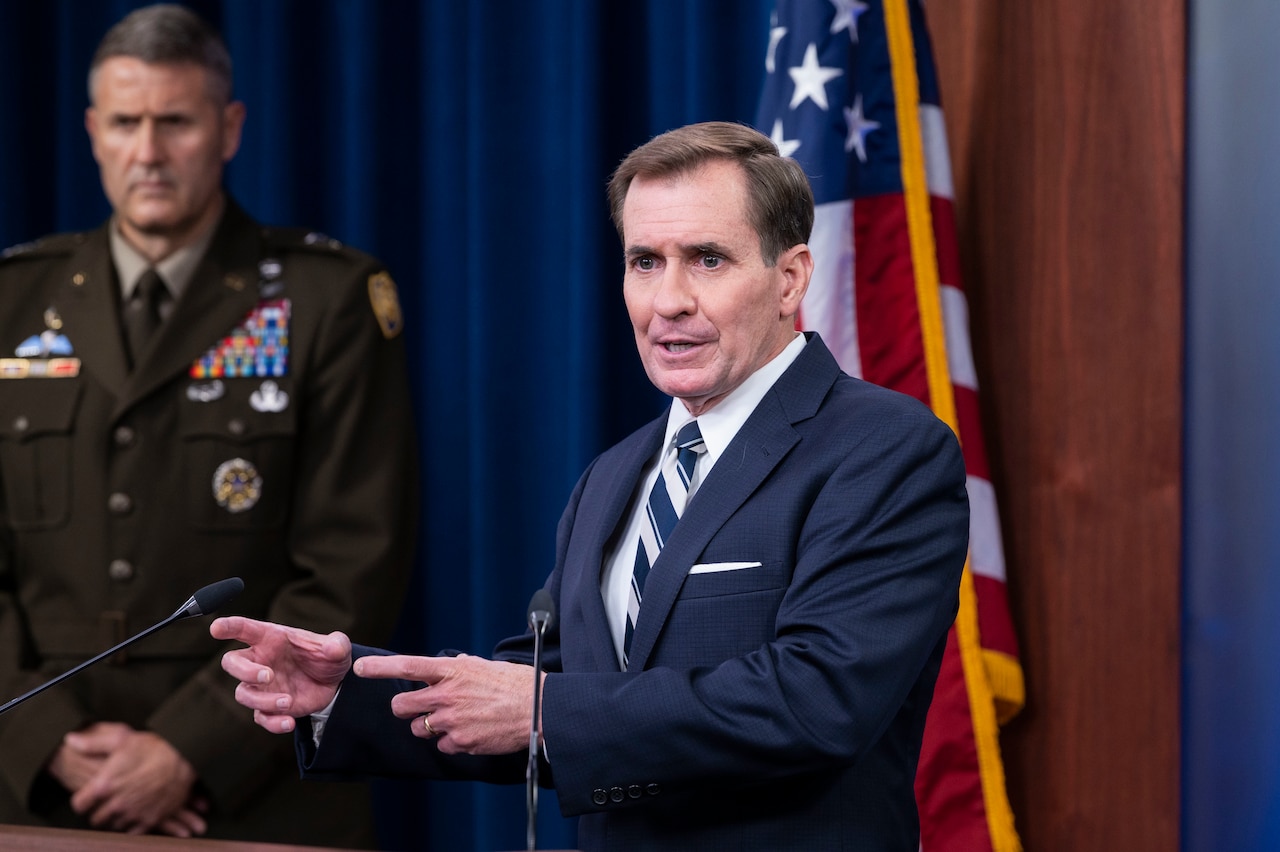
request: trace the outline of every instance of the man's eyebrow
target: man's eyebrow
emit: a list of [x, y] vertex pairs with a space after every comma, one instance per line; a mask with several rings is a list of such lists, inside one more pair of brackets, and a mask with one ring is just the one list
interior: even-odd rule
[[[727, 257], [732, 254], [727, 247], [715, 241], [702, 242], [679, 245], [680, 256], [691, 257], [706, 254], [722, 255]], [[635, 245], [627, 248], [624, 253], [628, 259], [651, 254], [661, 254], [653, 247], [642, 245]]]
[[103, 112], [108, 119], [141, 119], [148, 116], [155, 121], [164, 121], [185, 120], [193, 114], [190, 110], [175, 108], [158, 111], [123, 109], [117, 109]]
[[725, 246], [715, 241], [709, 241], [691, 245], [685, 248], [686, 254], [711, 254], [729, 256], [731, 251]]

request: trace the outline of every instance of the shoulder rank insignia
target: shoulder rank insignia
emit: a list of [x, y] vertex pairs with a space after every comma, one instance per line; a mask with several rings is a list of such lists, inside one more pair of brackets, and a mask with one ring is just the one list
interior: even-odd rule
[[288, 368], [289, 335], [291, 304], [289, 298], [262, 300], [248, 313], [243, 321], [193, 363], [189, 371], [190, 378], [203, 379], [251, 377], [263, 378], [285, 376]]
[[368, 289], [373, 311], [385, 338], [393, 339], [403, 330], [403, 318], [395, 283], [386, 271], [371, 275], [368, 280]]

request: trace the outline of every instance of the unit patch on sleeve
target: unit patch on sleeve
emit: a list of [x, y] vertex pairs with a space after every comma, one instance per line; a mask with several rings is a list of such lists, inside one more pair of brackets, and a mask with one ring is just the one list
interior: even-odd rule
[[246, 316], [243, 321], [191, 365], [189, 377], [200, 379], [254, 377], [262, 378], [283, 376], [287, 374], [291, 302], [286, 298], [261, 300]]
[[386, 271], [371, 275], [368, 280], [368, 289], [373, 310], [385, 338], [391, 339], [397, 336], [403, 329], [403, 316], [399, 302], [395, 283]]

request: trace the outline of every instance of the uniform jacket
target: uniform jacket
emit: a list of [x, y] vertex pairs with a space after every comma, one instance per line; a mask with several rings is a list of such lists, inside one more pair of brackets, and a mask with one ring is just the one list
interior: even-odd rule
[[[9, 253], [0, 265], [0, 496], [0, 701], [9, 699], [168, 616], [198, 588], [228, 576], [242, 576], [246, 589], [225, 611], [385, 640], [398, 613], [410, 564], [417, 470], [403, 347], [393, 286], [376, 260], [314, 234], [260, 227], [231, 202], [192, 281], [132, 372], [127, 369], [106, 226], [92, 232], [57, 236]], [[205, 619], [179, 622], [0, 717], [0, 820], [76, 824], [43, 767], [65, 733], [96, 721], [120, 721], [161, 734], [191, 762], [213, 804], [211, 835], [357, 846], [370, 840], [366, 789], [327, 790], [299, 783], [291, 752], [254, 725], [250, 714], [236, 704]], [[226, 375], [206, 354], [244, 354], [244, 332], [270, 324], [270, 350], [258, 345], [248, 376]]]
[[[547, 585], [559, 610], [558, 626], [548, 636], [543, 721], [551, 778], [565, 815], [581, 815], [579, 845], [585, 849], [784, 849], [917, 850], [919, 837], [913, 783], [924, 724], [949, 625], [954, 618], [969, 532], [963, 461], [951, 431], [915, 400], [845, 376], [816, 335], [800, 355], [764, 398], [697, 490], [647, 578], [627, 672], [620, 673], [599, 589], [604, 560], [636, 494], [645, 463], [659, 451], [666, 423], [665, 415], [598, 457], [580, 479], [559, 526], [557, 562]], [[390, 691], [416, 686], [348, 677], [317, 752], [299, 736], [300, 760], [318, 776], [348, 772], [461, 775], [514, 782], [522, 779], [525, 758], [449, 760], [388, 714]], [[527, 662], [532, 658], [527, 635], [500, 644], [496, 657]]]

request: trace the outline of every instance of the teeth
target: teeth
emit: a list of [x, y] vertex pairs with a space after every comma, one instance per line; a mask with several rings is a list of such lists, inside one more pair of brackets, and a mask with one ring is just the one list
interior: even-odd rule
[[681, 352], [693, 347], [694, 344], [688, 343], [670, 343], [665, 345], [670, 352]]

